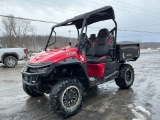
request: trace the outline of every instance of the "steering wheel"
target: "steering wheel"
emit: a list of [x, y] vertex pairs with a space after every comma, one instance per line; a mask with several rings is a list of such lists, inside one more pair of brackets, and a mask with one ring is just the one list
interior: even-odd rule
[[83, 47], [88, 49], [91, 48], [92, 45], [90, 40], [87, 38], [86, 38], [81, 41], [83, 41], [82, 44], [83, 42]]

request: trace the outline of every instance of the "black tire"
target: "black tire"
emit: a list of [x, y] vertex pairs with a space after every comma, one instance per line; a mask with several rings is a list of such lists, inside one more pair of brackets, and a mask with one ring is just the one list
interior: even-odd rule
[[[60, 81], [55, 84], [52, 88], [49, 97], [50, 104], [53, 110], [59, 115], [66, 118], [67, 117], [69, 117], [75, 114], [79, 111], [81, 107], [83, 102], [84, 92], [84, 88], [81, 82], [74, 78], [60, 78]], [[72, 88], [72, 92], [71, 94], [71, 90]], [[74, 95], [73, 93], [74, 90]]]
[[5, 58], [3, 64], [4, 62], [4, 65], [8, 68], [14, 68], [17, 64], [17, 59], [16, 58], [12, 56], [9, 56]]
[[116, 84], [122, 89], [128, 89], [133, 85], [134, 79], [134, 70], [131, 65], [127, 64], [122, 64], [120, 67], [119, 71], [119, 75], [118, 78], [115, 79]]
[[34, 90], [30, 88], [24, 84], [23, 85], [23, 89], [29, 96], [34, 97], [43, 96], [45, 94], [41, 94]]

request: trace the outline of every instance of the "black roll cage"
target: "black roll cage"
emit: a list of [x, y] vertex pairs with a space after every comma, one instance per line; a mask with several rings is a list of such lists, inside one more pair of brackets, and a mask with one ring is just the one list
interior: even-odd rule
[[[48, 49], [46, 48], [56, 43], [56, 32], [53, 27], [51, 30], [51, 34], [50, 32], [49, 38], [46, 45], [45, 50], [45, 51]], [[78, 35], [78, 39], [79, 43], [81, 42], [82, 38], [82, 34], [85, 27], [86, 27], [86, 31], [85, 31], [87, 34], [87, 23], [86, 19], [84, 19], [81, 30], [80, 35], [79, 33], [79, 29], [76, 27]], [[111, 35], [115, 36], [114, 37], [114, 39], [115, 43], [117, 39], [117, 21], [116, 23], [115, 19], [112, 19], [115, 24], [115, 27], [111, 30], [110, 31]], [[55, 35], [55, 41], [51, 44], [49, 44], [50, 40], [54, 31]], [[78, 44], [78, 49], [79, 53], [82, 53], [82, 51], [80, 47], [80, 44]], [[116, 43], [114, 44], [114, 48], [116, 48]], [[114, 49], [115, 53], [114, 51], [114, 57], [116, 55], [115, 51], [116, 52]]]
[[[116, 56], [116, 48], [117, 32], [117, 22], [116, 22], [113, 8], [110, 6], [106, 6], [104, 7], [103, 7], [99, 9], [83, 14], [67, 20], [52, 27], [51, 32], [49, 36], [49, 38], [46, 45], [45, 50], [46, 51], [48, 46], [50, 46], [54, 44], [55, 42], [56, 44], [56, 33], [54, 29], [57, 27], [73, 25], [75, 25], [76, 29], [77, 29], [78, 37], [78, 42], [80, 43], [82, 40], [82, 34], [84, 30], [85, 26], [86, 28], [86, 34], [87, 32], [87, 25], [88, 25], [101, 21], [112, 19], [115, 25], [115, 26], [111, 31], [110, 29], [110, 34], [114, 36], [114, 40], [115, 42], [113, 48], [112, 48], [114, 52], [114, 59]], [[55, 35], [55, 41], [53, 43], [49, 44], [50, 40], [54, 31]], [[78, 46], [78, 52], [81, 53], [82, 53], [82, 50], [79, 43]], [[78, 30], [81, 29], [81, 31]]]

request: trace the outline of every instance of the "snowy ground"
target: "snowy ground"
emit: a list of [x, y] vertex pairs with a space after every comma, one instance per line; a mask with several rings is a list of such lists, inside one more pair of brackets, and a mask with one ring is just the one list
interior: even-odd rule
[[[150, 111], [150, 113], [146, 112], [143, 112], [143, 110], [138, 110], [141, 115], [140, 116], [138, 120], [146, 120], [147, 118], [147, 117], [151, 116], [152, 120], [159, 120], [160, 118], [160, 114], [159, 116], [160, 110], [160, 86], [159, 88], [160, 82], [160, 52], [156, 50], [153, 51], [149, 50], [144, 52], [148, 54], [141, 54], [141, 56], [138, 60], [137, 62], [133, 62], [131, 63], [135, 70], [135, 82], [133, 87], [135, 95], [134, 105], [137, 106], [142, 106], [146, 109]], [[136, 118], [138, 118], [135, 112], [134, 113]]]
[[152, 53], [159, 52], [160, 50], [156, 49], [141, 49], [140, 52], [142, 54], [148, 54]]

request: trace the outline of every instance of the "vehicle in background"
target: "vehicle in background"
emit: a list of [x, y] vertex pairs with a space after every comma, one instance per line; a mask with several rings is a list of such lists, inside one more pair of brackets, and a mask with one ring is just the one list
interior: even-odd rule
[[19, 60], [23, 60], [26, 56], [27, 52], [27, 49], [25, 48], [4, 48], [0, 47], [0, 63], [3, 63], [6, 67], [11, 68], [15, 67], [17, 65], [17, 61]]

